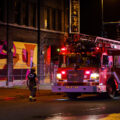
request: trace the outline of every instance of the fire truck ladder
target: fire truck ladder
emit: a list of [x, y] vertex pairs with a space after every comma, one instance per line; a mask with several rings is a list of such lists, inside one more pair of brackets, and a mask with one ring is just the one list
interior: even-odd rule
[[80, 39], [84, 40], [93, 41], [96, 43], [96, 42], [109, 43], [116, 44], [120, 44], [120, 41], [110, 39], [101, 37], [96, 36], [98, 37], [95, 36], [83, 34], [80, 34]]
[[96, 38], [95, 42], [99, 42], [112, 44], [120, 45], [120, 41], [110, 39], [101, 37], [96, 37]]
[[95, 36], [83, 34], [79, 34], [80, 40], [85, 40], [97, 43], [101, 42], [99, 43], [107, 43], [116, 44], [120, 45], [120, 41], [110, 39], [101, 37], [96, 36], [98, 37]]
[[101, 37], [96, 36], [98, 37], [95, 36], [83, 34], [79, 34], [79, 40], [84, 40], [92, 42], [96, 43], [94, 44], [99, 43], [110, 44], [111, 48], [118, 49], [120, 50], [120, 41], [110, 39]]

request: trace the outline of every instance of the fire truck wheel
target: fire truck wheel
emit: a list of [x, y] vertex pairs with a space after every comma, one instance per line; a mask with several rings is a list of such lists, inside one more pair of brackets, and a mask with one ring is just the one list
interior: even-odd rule
[[107, 90], [108, 96], [109, 98], [114, 99], [114, 98], [116, 95], [116, 88], [114, 84], [108, 84], [107, 86]]
[[77, 93], [66, 93], [68, 98], [72, 100], [78, 99], [76, 98], [82, 94], [77, 95], [79, 94]]

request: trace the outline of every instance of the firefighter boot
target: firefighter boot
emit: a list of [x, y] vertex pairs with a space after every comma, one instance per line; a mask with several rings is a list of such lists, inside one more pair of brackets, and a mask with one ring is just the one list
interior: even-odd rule
[[34, 97], [30, 96], [29, 97], [29, 101], [32, 102], [32, 98]]

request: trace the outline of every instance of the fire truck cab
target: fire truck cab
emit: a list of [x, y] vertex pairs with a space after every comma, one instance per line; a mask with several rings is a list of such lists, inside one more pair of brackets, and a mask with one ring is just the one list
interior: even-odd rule
[[[76, 98], [76, 97], [81, 95], [81, 93], [107, 93], [107, 94], [110, 98], [114, 98], [119, 90], [120, 90], [120, 42], [118, 41], [100, 37], [96, 37], [94, 40], [90, 37], [86, 37], [88, 38], [84, 40], [82, 36], [76, 43], [74, 47], [70, 45], [74, 44], [72, 42], [69, 46], [67, 43], [66, 47], [62, 48], [61, 50], [59, 62], [60, 64], [55, 74], [57, 76], [56, 77], [53, 84], [52, 89], [53, 92], [65, 92], [70, 99]], [[84, 41], [85, 45], [82, 45], [81, 41]], [[85, 48], [84, 50], [86, 44], [87, 51]], [[87, 40], [87, 46], [86, 43], [85, 43]], [[91, 48], [91, 44], [92, 42], [92, 46]], [[78, 46], [76, 49], [74, 48]], [[75, 52], [76, 50], [77, 48], [77, 52]]]

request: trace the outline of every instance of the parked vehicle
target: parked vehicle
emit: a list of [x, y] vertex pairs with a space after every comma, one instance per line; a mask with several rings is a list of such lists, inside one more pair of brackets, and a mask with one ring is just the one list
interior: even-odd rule
[[111, 98], [115, 98], [116, 94], [120, 89], [120, 42], [118, 41], [100, 37], [93, 37], [86, 35], [80, 34], [77, 40], [73, 38], [74, 39], [69, 39], [66, 43], [64, 47], [62, 47], [60, 52], [59, 59], [59, 66], [56, 73], [56, 77], [53, 84], [52, 89], [53, 92], [61, 92], [66, 93], [69, 98], [72, 99], [76, 98], [78, 96], [82, 94], [80, 93], [107, 93], [107, 95]]

